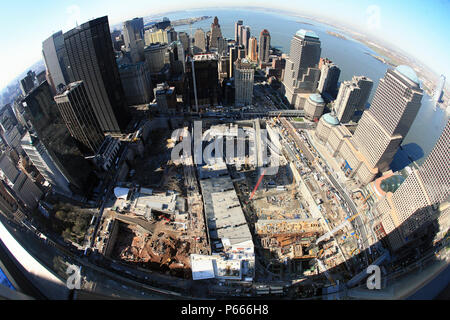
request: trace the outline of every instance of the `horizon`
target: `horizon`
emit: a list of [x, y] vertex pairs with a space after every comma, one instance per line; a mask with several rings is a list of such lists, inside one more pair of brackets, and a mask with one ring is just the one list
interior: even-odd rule
[[[388, 29], [390, 23], [386, 24], [385, 13], [386, 5], [385, 0], [372, 1], [367, 7], [363, 0], [358, 2], [347, 0], [339, 4], [340, 10], [350, 3], [354, 7], [358, 6], [364, 10], [354, 10], [354, 16], [361, 18], [361, 13], [365, 14], [366, 24], [355, 25], [329, 16], [318, 8], [314, 12], [306, 10], [301, 12], [297, 10], [307, 6], [302, 0], [288, 2], [292, 4], [298, 5], [298, 9], [289, 11], [286, 7], [280, 6], [274, 8], [266, 1], [261, 2], [256, 5], [252, 5], [253, 1], [243, 6], [237, 6], [232, 4], [216, 6], [208, 2], [202, 5], [206, 1], [198, 0], [195, 4], [173, 8], [173, 3], [179, 3], [179, 0], [172, 1], [170, 5], [158, 7], [152, 13], [136, 4], [134, 10], [123, 12], [124, 5], [113, 6], [121, 12], [112, 11], [111, 7], [102, 7], [98, 10], [92, 9], [89, 14], [85, 13], [90, 4], [85, 0], [81, 0], [86, 5], [80, 4], [64, 5], [67, 17], [63, 15], [66, 19], [64, 24], [60, 24], [48, 34], [47, 30], [46, 36], [34, 39], [33, 49], [28, 49], [27, 41], [24, 41], [29, 55], [19, 63], [10, 64], [9, 60], [16, 58], [15, 49], [8, 53], [14, 57], [2, 57], [2, 70], [6, 70], [0, 77], [0, 92], [2, 92], [28, 70], [43, 60], [42, 55], [42, 42], [60, 29], [65, 32], [80, 24], [100, 16], [108, 16], [110, 27], [114, 26], [134, 17], [160, 17], [174, 13], [202, 10], [217, 10], [224, 9], [237, 11], [250, 9], [263, 11], [269, 14], [280, 14], [292, 17], [304, 17], [337, 28], [344, 27], [362, 35], [386, 48], [390, 48], [405, 54], [420, 64], [437, 77], [442, 74], [448, 79], [450, 75], [450, 66], [442, 64], [446, 62], [445, 55], [450, 49], [450, 44], [443, 42], [433, 42], [444, 47], [440, 50], [413, 52], [399, 42], [383, 37], [383, 27]], [[450, 4], [444, 1], [434, 0], [439, 3], [450, 10]], [[334, 4], [329, 2], [327, 4], [323, 3], [315, 7], [325, 6], [331, 8]], [[450, 22], [444, 21], [439, 21], [442, 25], [450, 27]], [[434, 58], [435, 52], [445, 56], [441, 58]], [[409, 45], [421, 46], [417, 42], [415, 37], [413, 37], [415, 43]], [[414, 35], [420, 30], [425, 31], [420, 28], [414, 28]], [[135, 3], [141, 3], [146, 6], [155, 2], [144, 4], [139, 0]], [[435, 29], [440, 30], [444, 33], [446, 28]], [[429, 17], [428, 21], [438, 22]], [[425, 54], [432, 58], [424, 59]], [[60, 14], [56, 20], [63, 19]], [[35, 32], [45, 33], [42, 29]], [[14, 45], [7, 45], [7, 47], [14, 47]], [[21, 40], [20, 45], [25, 45]], [[7, 55], [3, 51], [2, 55]]]

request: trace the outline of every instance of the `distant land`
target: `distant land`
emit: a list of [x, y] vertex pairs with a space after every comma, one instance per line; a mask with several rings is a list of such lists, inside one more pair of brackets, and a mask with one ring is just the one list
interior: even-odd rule
[[171, 20], [171, 24], [172, 26], [176, 26], [189, 25], [195, 23], [199, 21], [210, 19], [213, 17], [211, 16], [201, 16], [203, 17], [190, 18], [180, 19], [172, 21]]
[[303, 21], [297, 21], [297, 23], [308, 25], [312, 25], [314, 24]]
[[327, 33], [328, 34], [333, 36], [344, 40], [348, 40], [346, 36], [345, 38], [345, 36], [335, 32], [331, 31], [326, 31]]

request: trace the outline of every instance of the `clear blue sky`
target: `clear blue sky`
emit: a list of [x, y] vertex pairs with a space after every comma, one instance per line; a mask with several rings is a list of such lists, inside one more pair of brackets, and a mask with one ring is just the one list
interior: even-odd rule
[[227, 6], [236, 8], [242, 5], [281, 9], [296, 13], [332, 19], [354, 27], [356, 31], [375, 34], [379, 38], [384, 38], [431, 67], [435, 72], [444, 74], [450, 82], [450, 64], [449, 60], [450, 44], [449, 38], [450, 28], [450, 0], [338, 0], [323, 0], [319, 1], [303, 0], [286, 0], [282, 1], [264, 0], [229, 0], [225, 1], [209, 0], [98, 0], [65, 1], [44, 0], [9, 0], [1, 2], [0, 21], [3, 45], [0, 55], [0, 90], [19, 74], [41, 58], [42, 41], [55, 32], [61, 30], [66, 31], [74, 27], [76, 22], [81, 23], [99, 16], [109, 15], [110, 25], [133, 17], [153, 15], [164, 12], [194, 8], [222, 7]]

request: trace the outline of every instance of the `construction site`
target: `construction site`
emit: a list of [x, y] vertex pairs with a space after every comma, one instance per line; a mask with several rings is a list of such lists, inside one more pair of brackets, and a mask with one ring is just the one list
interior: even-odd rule
[[[181, 126], [176, 135], [170, 130], [160, 128], [136, 159], [129, 163], [130, 171], [127, 181], [119, 182], [114, 199], [105, 210], [104, 220], [98, 241], [102, 253], [111, 259], [176, 276], [195, 280], [214, 279], [247, 283], [255, 281], [285, 281], [292, 283], [313, 276], [329, 283], [346, 276], [349, 270], [346, 260], [359, 250], [349, 218], [349, 212], [330, 183], [317, 167], [317, 158], [298, 141], [303, 137], [279, 117], [264, 121], [259, 119], [225, 124], [204, 121], [201, 128], [201, 149], [205, 158], [199, 163], [194, 162], [194, 152], [180, 154], [179, 159], [170, 155], [177, 144], [189, 142], [184, 146], [191, 147], [195, 144], [188, 138], [194, 137], [194, 124]], [[269, 157], [278, 155], [278, 170], [269, 174], [269, 161], [262, 156], [261, 130], [266, 130], [272, 145], [266, 152]]]

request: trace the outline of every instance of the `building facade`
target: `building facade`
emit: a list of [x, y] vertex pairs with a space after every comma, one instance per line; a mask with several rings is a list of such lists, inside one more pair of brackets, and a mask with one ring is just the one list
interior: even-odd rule
[[261, 31], [259, 39], [258, 58], [259, 64], [265, 64], [269, 62], [270, 45], [270, 41], [271, 39], [269, 31], [265, 29]]
[[83, 24], [69, 31], [64, 34], [64, 40], [67, 57], [66, 65], [69, 72], [70, 82], [83, 81], [88, 95], [93, 107], [98, 120], [104, 132], [120, 132], [126, 129], [130, 119], [130, 115], [125, 105], [125, 98], [113, 50], [108, 20], [108, 17], [101, 17]]
[[59, 31], [47, 39], [42, 43], [42, 51], [46, 69], [49, 75], [50, 84], [53, 88], [55, 93], [59, 88], [64, 86], [69, 83], [69, 76], [67, 72], [66, 67], [64, 63], [64, 56], [66, 55], [64, 43], [64, 37], [62, 31]]
[[95, 154], [102, 144], [104, 139], [104, 135], [99, 123], [95, 115], [93, 107], [86, 92], [83, 81], [77, 81], [79, 82], [70, 83], [64, 92], [54, 97], [56, 103], [63, 119], [72, 137], [79, 143], [81, 151], [86, 155], [91, 155]]
[[254, 70], [251, 64], [245, 59], [237, 59], [235, 62], [235, 106], [246, 106], [252, 104], [253, 93], [254, 75]]

